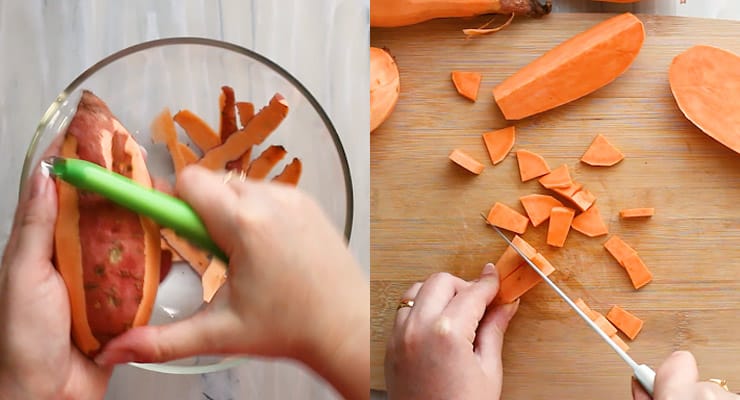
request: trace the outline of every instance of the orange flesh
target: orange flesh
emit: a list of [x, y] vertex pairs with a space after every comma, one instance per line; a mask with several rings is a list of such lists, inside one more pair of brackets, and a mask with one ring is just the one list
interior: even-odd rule
[[509, 153], [515, 142], [515, 129], [514, 125], [506, 128], [494, 131], [484, 133], [482, 136], [487, 150], [489, 154], [491, 161], [494, 165], [502, 161]]
[[282, 172], [272, 179], [273, 182], [278, 182], [295, 186], [299, 181], [301, 175], [302, 167], [302, 163], [298, 158], [294, 158], [288, 165], [286, 165]]
[[614, 305], [606, 315], [607, 319], [618, 329], [624, 333], [630, 340], [634, 340], [641, 330], [643, 326], [643, 321], [631, 313], [616, 305]]
[[[496, 262], [495, 266], [499, 274], [499, 280], [502, 281], [510, 274], [519, 267], [524, 260], [519, 255], [511, 246], [508, 246]], [[530, 259], [534, 258], [537, 254], [537, 251], [523, 239], [516, 234], [512, 242], [518, 248]]]
[[483, 164], [479, 162], [471, 156], [459, 149], [455, 149], [449, 154], [448, 158], [455, 163], [470, 172], [474, 174], [478, 175], [482, 172], [484, 168]]
[[208, 124], [195, 114], [188, 110], [181, 110], [173, 116], [173, 120], [183, 129], [194, 144], [203, 152], [204, 152], [222, 143], [218, 135]]
[[640, 289], [652, 280], [652, 274], [637, 253], [635, 253], [626, 257], [623, 261], [623, 265], [635, 289]]
[[287, 152], [283, 146], [272, 145], [266, 149], [256, 158], [250, 164], [247, 172], [247, 176], [256, 179], [264, 179], [274, 167], [279, 162], [283, 159]]
[[213, 258], [208, 266], [202, 276], [203, 300], [206, 302], [210, 302], [220, 288], [225, 283], [227, 275], [227, 266], [217, 259]]
[[549, 188], [553, 191], [564, 197], [572, 202], [572, 196], [580, 190], [582, 189], [583, 185], [576, 182], [572, 182], [569, 186], [560, 188]]
[[[542, 281], [541, 276], [525, 263], [521, 263], [514, 271], [501, 281], [499, 291], [493, 301], [493, 304], [503, 304], [513, 302]], [[551, 274], [554, 270], [551, 264], [538, 253], [532, 260], [535, 264], [546, 276]]]
[[277, 94], [270, 100], [268, 105], [260, 110], [249, 122], [244, 128], [235, 132], [222, 144], [207, 151], [198, 163], [201, 166], [213, 170], [219, 170], [224, 169], [229, 161], [235, 160], [242, 156], [251, 146], [260, 144], [276, 129], [286, 116], [288, 111], [288, 106], [284, 99], [281, 95]]
[[177, 236], [173, 230], [166, 228], [160, 230], [162, 238], [169, 246], [177, 254], [191, 266], [199, 275], [203, 275], [210, 261], [207, 253], [191, 244], [186, 240]]
[[566, 188], [570, 187], [573, 183], [567, 165], [563, 164], [550, 172], [546, 175], [539, 179], [540, 184], [544, 187], [549, 189], [558, 188]]
[[612, 256], [617, 260], [620, 265], [624, 266], [624, 259], [637, 253], [637, 252], [628, 245], [617, 235], [612, 235], [603, 245]]
[[612, 166], [624, 159], [624, 155], [615, 147], [610, 143], [607, 140], [603, 135], [598, 134], [594, 139], [589, 147], [581, 158], [581, 161], [592, 166]]
[[574, 217], [572, 224], [573, 229], [589, 237], [596, 237], [608, 234], [608, 229], [604, 222], [596, 205], [592, 205], [589, 209]]
[[184, 143], [178, 142], [177, 144], [178, 150], [183, 159], [184, 165], [189, 165], [197, 162], [198, 158], [197, 154]]
[[587, 95], [611, 82], [627, 70], [639, 52], [645, 37], [644, 27], [640, 20], [629, 12], [608, 19], [562, 43], [520, 70], [493, 89], [493, 94], [496, 102], [507, 120], [518, 120], [556, 107]]
[[575, 212], [574, 210], [566, 207], [553, 207], [551, 213], [547, 235], [547, 244], [556, 247], [563, 247], [565, 243]]
[[571, 200], [581, 211], [585, 211], [589, 209], [593, 205], [596, 200], [595, 196], [587, 189], [583, 188], [572, 195]]
[[516, 153], [520, 176], [523, 183], [530, 180], [550, 173], [549, 167], [543, 157], [535, 153], [525, 150], [518, 150]]
[[487, 219], [489, 223], [498, 227], [520, 234], [524, 234], [527, 228], [529, 221], [529, 219], [511, 208], [501, 203], [496, 202], [489, 212]]
[[626, 209], [620, 210], [619, 214], [621, 219], [637, 218], [650, 217], [654, 215], [655, 208], [633, 208], [631, 209]]
[[249, 102], [237, 102], [235, 103], [238, 113], [239, 120], [242, 127], [243, 128], [248, 125], [249, 121], [254, 117], [254, 105]]
[[550, 212], [553, 207], [563, 207], [563, 204], [558, 200], [551, 196], [538, 194], [532, 194], [530, 195], [520, 197], [520, 201], [534, 227], [538, 226], [550, 218]]
[[185, 159], [181, 153], [178, 144], [177, 132], [172, 117], [168, 108], [165, 108], [154, 120], [151, 126], [152, 134], [152, 138], [155, 143], [162, 143], [166, 145], [173, 161], [175, 172], [177, 174], [185, 167], [186, 163]]
[[477, 72], [452, 71], [451, 78], [458, 93], [464, 97], [474, 102], [476, 101], [481, 79], [481, 74]]
[[740, 113], [737, 108], [740, 103], [740, 56], [726, 50], [709, 46], [699, 45], [690, 48], [674, 58], [669, 69], [669, 81], [671, 90], [678, 106], [686, 118], [706, 134], [737, 153], [740, 153]]

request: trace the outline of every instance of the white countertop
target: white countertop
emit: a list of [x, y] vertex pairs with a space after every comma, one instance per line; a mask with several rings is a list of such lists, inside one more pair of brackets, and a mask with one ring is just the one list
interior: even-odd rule
[[[354, 188], [354, 221], [350, 246], [369, 276], [369, 117], [368, 44], [369, 0], [186, 0], [138, 0], [116, 1], [72, 0], [57, 1], [35, 0], [0, 0], [0, 147], [3, 155], [0, 159], [3, 192], [0, 198], [0, 244], [4, 249], [17, 199], [17, 189], [26, 148], [42, 114], [60, 91], [86, 68], [109, 54], [140, 42], [162, 37], [183, 36], [199, 36], [228, 41], [256, 51], [276, 62], [302, 82], [326, 110], [339, 133], [349, 161]], [[114, 373], [106, 399], [230, 399], [337, 398], [332, 390], [303, 367], [290, 362], [255, 360], [228, 371], [203, 375], [177, 376], [148, 372], [127, 366], [118, 367]]]

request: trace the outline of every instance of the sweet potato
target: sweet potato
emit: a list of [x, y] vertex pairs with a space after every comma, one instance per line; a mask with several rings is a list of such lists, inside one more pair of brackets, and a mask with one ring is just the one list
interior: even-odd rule
[[526, 150], [521, 149], [516, 151], [516, 155], [520, 174], [521, 181], [525, 182], [530, 180], [547, 174], [551, 172], [544, 158], [537, 154]]
[[534, 227], [536, 227], [550, 218], [550, 213], [553, 207], [563, 207], [563, 204], [558, 200], [551, 196], [538, 194], [533, 194], [520, 197], [520, 201]]
[[714, 47], [701, 45], [692, 47], [674, 58], [669, 69], [669, 80], [672, 93], [679, 108], [687, 119], [712, 138], [736, 152], [740, 154], [740, 113], [737, 108], [740, 103], [740, 57], [732, 52]]
[[[499, 274], [499, 280], [503, 280], [521, 265], [524, 261], [518, 253], [510, 246], [508, 246], [496, 262], [495, 266]], [[512, 242], [527, 258], [532, 259], [537, 255], [537, 250], [519, 236], [515, 235]]]
[[496, 102], [507, 120], [519, 120], [554, 108], [587, 95], [613, 81], [628, 69], [640, 50], [645, 37], [644, 27], [640, 20], [630, 13], [625, 13], [606, 20], [560, 44], [517, 72], [494, 88], [493, 93]]
[[548, 0], [543, 4], [536, 0], [429, 0], [371, 0], [370, 9], [370, 27], [396, 27], [416, 24], [436, 18], [467, 17], [486, 14], [512, 14], [538, 17], [548, 14], [551, 10], [551, 0]]
[[449, 154], [448, 158], [456, 164], [470, 172], [478, 176], [484, 169], [484, 165], [471, 156], [465, 152], [459, 149], [453, 149], [453, 151]]
[[514, 126], [508, 126], [510, 127], [484, 133], [482, 136], [485, 146], [489, 154], [492, 164], [498, 164], [508, 155], [515, 142], [516, 130]]
[[589, 209], [574, 217], [571, 226], [573, 229], [589, 237], [595, 237], [608, 234], [608, 229], [604, 222], [596, 205], [592, 205]]
[[643, 321], [631, 313], [616, 305], [614, 305], [607, 314], [606, 317], [614, 326], [625, 334], [630, 340], [634, 340], [641, 330], [643, 326]]
[[[155, 223], [96, 194], [77, 190], [64, 182], [58, 180], [58, 216], [55, 228], [55, 263], [67, 287], [70, 300], [73, 342], [85, 355], [92, 356], [109, 340], [132, 327], [148, 324], [159, 283], [161, 260], [159, 228]], [[113, 115], [104, 102], [89, 91], [84, 91], [76, 111], [65, 134], [61, 156], [86, 160], [128, 177], [147, 187], [153, 186], [139, 146], [128, 132]]]
[[567, 165], [563, 164], [538, 180], [543, 187], [550, 189], [557, 188], [566, 188], [570, 187], [573, 183]]
[[370, 47], [370, 131], [371, 133], [381, 125], [390, 115], [395, 107], [400, 94], [400, 76], [397, 64], [387, 49], [382, 49], [374, 47]]
[[481, 75], [479, 72], [461, 71], [453, 71], [451, 74], [452, 81], [458, 93], [462, 96], [474, 102], [476, 101], [481, 80]]
[[496, 202], [489, 212], [486, 220], [492, 225], [520, 234], [525, 234], [529, 221], [529, 219], [511, 208], [501, 203]]
[[648, 218], [654, 215], [655, 209], [653, 208], [632, 208], [630, 209], [624, 209], [620, 210], [619, 214], [620, 218], [624, 219], [639, 218]]
[[606, 139], [603, 135], [599, 134], [594, 139], [589, 147], [581, 157], [581, 161], [592, 166], [612, 166], [624, 159], [624, 155]]
[[548, 245], [559, 247], [563, 247], [570, 229], [571, 224], [575, 214], [575, 210], [565, 207], [552, 207], [546, 240]]

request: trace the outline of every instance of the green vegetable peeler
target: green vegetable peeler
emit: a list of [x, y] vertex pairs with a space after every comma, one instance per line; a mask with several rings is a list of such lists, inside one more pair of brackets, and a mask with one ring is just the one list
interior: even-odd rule
[[217, 257], [228, 265], [228, 258], [224, 253], [211, 239], [201, 219], [189, 205], [180, 199], [150, 188], [145, 187], [130, 179], [85, 160], [59, 157], [51, 157], [42, 161], [42, 168], [79, 189], [85, 190], [99, 194], [116, 203], [135, 212], [150, 218], [161, 226], [172, 229], [180, 236]]

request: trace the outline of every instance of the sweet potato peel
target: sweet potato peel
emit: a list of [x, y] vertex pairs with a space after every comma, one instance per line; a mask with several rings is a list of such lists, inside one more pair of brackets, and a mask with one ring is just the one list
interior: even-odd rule
[[245, 127], [235, 132], [222, 144], [209, 150], [197, 163], [201, 166], [213, 170], [223, 170], [228, 162], [237, 159], [248, 150], [251, 146], [261, 144], [280, 124], [287, 115], [288, 111], [288, 105], [284, 98], [280, 94], [276, 94], [270, 101], [268, 105], [260, 110], [248, 123]]
[[370, 8], [370, 27], [397, 27], [411, 25], [438, 18], [468, 17], [486, 14], [510, 14], [537, 17], [549, 14], [552, 9], [551, 0], [547, 0], [543, 3], [537, 0], [508, 0], [486, 1], [467, 0], [457, 1], [442, 1], [424, 0], [418, 1], [372, 0]]
[[388, 50], [374, 47], [370, 47], [370, 132], [375, 131], [391, 114], [394, 109], [400, 94], [400, 75], [398, 67], [395, 61]]
[[[289, 106], [281, 94], [275, 94], [267, 105], [256, 113], [252, 103], [238, 101], [232, 88], [224, 86], [219, 100], [220, 120], [220, 135], [213, 132], [203, 120], [188, 110], [181, 110], [172, 118], [166, 109], [157, 118], [153, 127], [158, 128], [156, 141], [167, 144], [174, 164], [179, 157], [181, 164], [197, 163], [213, 170], [231, 170], [240, 173], [244, 178], [255, 179], [266, 179], [288, 152], [284, 146], [270, 145], [252, 160], [252, 150], [260, 144], [277, 128], [287, 115]], [[188, 263], [201, 277], [204, 301], [209, 302], [226, 280], [226, 266], [202, 250], [192, 245], [169, 229], [161, 229], [162, 240], [165, 244], [159, 246], [171, 250], [175, 255]], [[295, 156], [271, 181], [294, 186], [298, 184], [302, 171], [302, 162]], [[185, 144], [178, 142], [173, 120], [183, 128], [194, 143], [205, 153], [200, 157]], [[176, 164], [175, 170], [178, 174], [180, 170]]]

